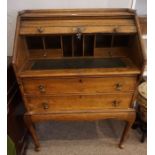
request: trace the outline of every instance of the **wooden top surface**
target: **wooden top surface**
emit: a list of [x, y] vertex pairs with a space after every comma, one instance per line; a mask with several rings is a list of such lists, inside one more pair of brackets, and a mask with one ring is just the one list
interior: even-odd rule
[[24, 18], [42, 17], [57, 17], [59, 16], [64, 17], [68, 16], [66, 17], [94, 17], [111, 16], [131, 16], [135, 15], [135, 10], [127, 9], [51, 9], [53, 10], [46, 9], [43, 9], [39, 10], [24, 10], [19, 12], [19, 15]]

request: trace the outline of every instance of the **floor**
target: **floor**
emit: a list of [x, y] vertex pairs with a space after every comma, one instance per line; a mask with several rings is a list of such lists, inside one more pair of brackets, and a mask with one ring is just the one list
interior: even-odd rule
[[40, 139], [41, 145], [41, 151], [39, 152], [35, 152], [34, 150], [32, 141], [30, 140], [29, 147], [28, 145], [27, 155], [146, 155], [147, 153], [147, 142], [141, 143], [140, 141], [140, 137], [141, 137], [138, 131], [136, 130], [131, 129], [129, 135], [128, 139], [125, 144], [125, 148], [124, 149], [120, 149], [117, 147], [122, 130], [123, 130], [124, 122], [111, 120], [103, 120], [105, 121], [87, 122], [53, 122], [43, 123], [37, 124], [36, 128]]

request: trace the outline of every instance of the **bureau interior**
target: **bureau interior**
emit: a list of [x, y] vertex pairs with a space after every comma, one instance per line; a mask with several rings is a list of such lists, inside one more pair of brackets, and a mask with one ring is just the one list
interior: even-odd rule
[[[56, 66], [59, 66], [63, 68], [77, 68], [81, 66], [88, 68], [99, 67], [107, 68], [111, 67], [115, 68], [120, 67], [126, 67], [129, 65], [125, 63], [127, 59], [132, 63], [137, 66], [138, 64], [136, 58], [135, 53], [137, 53], [140, 48], [138, 39], [137, 34], [118, 34], [120, 33], [108, 34], [110, 33], [104, 34], [101, 33], [97, 34], [73, 34], [51, 35], [34, 35], [22, 36], [24, 40], [25, 44], [26, 51], [28, 54], [28, 60], [33, 61], [32, 69], [52, 69]], [[69, 66], [70, 62], [73, 65]], [[66, 58], [69, 62], [67, 64]], [[83, 62], [86, 61], [87, 63]], [[57, 65], [53, 65], [56, 64], [57, 62]], [[57, 60], [52, 59], [58, 59]]]

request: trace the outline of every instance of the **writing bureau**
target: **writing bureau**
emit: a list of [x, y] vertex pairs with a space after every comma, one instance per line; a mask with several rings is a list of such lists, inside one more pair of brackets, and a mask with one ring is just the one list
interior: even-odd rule
[[28, 128], [34, 141], [35, 149], [39, 150], [40, 144], [34, 126], [34, 122], [39, 122], [52, 120], [67, 121], [79, 121], [81, 120], [88, 121], [104, 119], [117, 119], [126, 121], [126, 125], [118, 146], [123, 148], [123, 143], [131, 126], [135, 119], [135, 112], [133, 108], [133, 104], [136, 93], [136, 88], [144, 68], [145, 59], [141, 42], [139, 27], [135, 11], [127, 9], [77, 9], [75, 10], [29, 10], [23, 11], [18, 13], [14, 46], [13, 61], [13, 65], [27, 111], [24, 116]]

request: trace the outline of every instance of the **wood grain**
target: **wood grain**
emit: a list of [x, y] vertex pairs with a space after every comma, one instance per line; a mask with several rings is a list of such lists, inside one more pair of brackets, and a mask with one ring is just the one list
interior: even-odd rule
[[[80, 78], [56, 78], [58, 79], [51, 78], [33, 79], [31, 78], [23, 79], [23, 85], [25, 94], [34, 95], [42, 95], [55, 94], [59, 94], [70, 93], [70, 94], [74, 93], [78, 93], [82, 94], [85, 93], [89, 94], [96, 93], [110, 93], [129, 92], [134, 91], [136, 82], [136, 77], [117, 77], [109, 78], [111, 77], [99, 78], [86, 78], [82, 77]], [[42, 92], [38, 87], [42, 85], [44, 88], [44, 92]], [[120, 89], [116, 87], [118, 86], [116, 85], [120, 85]]]

